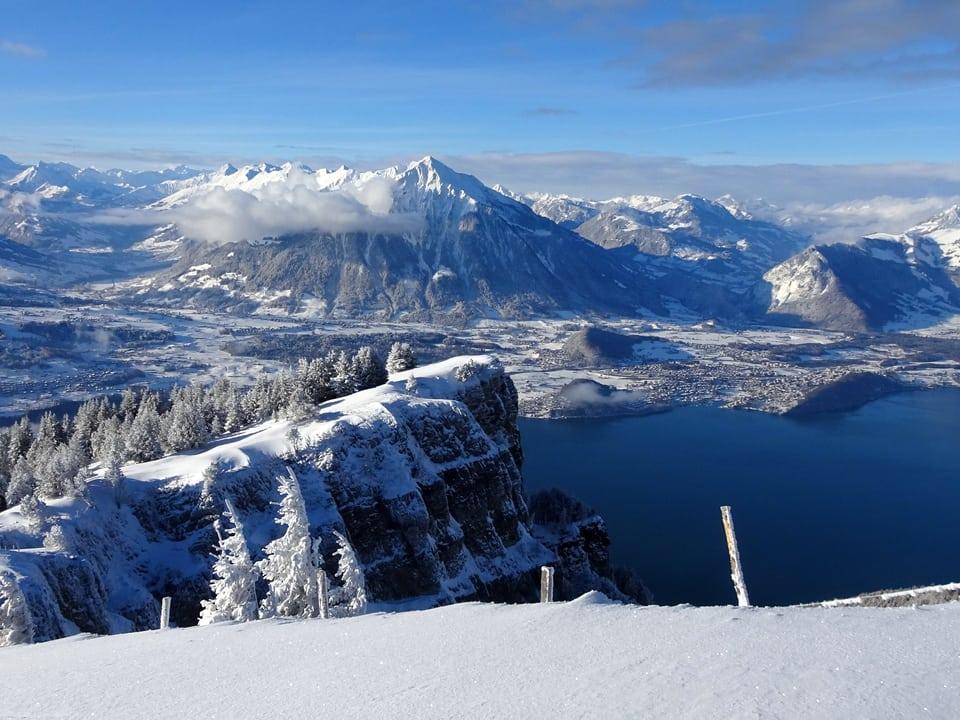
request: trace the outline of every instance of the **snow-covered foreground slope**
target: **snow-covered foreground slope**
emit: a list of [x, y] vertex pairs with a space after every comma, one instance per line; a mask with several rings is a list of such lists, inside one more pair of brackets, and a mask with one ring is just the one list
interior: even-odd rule
[[77, 638], [0, 650], [0, 666], [5, 682], [3, 713], [18, 717], [201, 718], [583, 718], [956, 718], [960, 712], [960, 662], [955, 639], [960, 636], [960, 605], [904, 609], [752, 609], [625, 606], [605, 603], [601, 595], [591, 594], [569, 603], [518, 605], [465, 604], [426, 611], [374, 615], [338, 620], [272, 621], [139, 633], [106, 638]]

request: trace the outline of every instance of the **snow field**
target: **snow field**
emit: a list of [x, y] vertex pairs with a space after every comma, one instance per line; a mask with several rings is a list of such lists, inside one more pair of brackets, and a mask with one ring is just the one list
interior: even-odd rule
[[511, 606], [471, 603], [421, 611], [328, 620], [273, 620], [92, 638], [85, 636], [0, 650], [0, 671], [5, 679], [3, 714], [28, 718], [285, 718], [558, 718], [956, 718], [960, 713], [960, 604], [913, 609], [809, 608], [758, 609], [621, 606], [593, 592], [573, 602]]

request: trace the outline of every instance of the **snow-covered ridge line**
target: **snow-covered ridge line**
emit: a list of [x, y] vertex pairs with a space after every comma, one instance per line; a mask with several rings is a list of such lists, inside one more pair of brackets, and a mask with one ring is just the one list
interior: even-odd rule
[[960, 582], [889, 591], [866, 593], [855, 597], [838, 599], [812, 604], [808, 607], [821, 607], [892, 606], [909, 605], [914, 606], [950, 602], [960, 599]]

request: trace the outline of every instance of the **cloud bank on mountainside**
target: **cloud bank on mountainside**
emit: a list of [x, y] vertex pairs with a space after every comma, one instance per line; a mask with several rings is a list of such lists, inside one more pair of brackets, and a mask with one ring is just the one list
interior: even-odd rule
[[395, 183], [387, 178], [377, 176], [331, 189], [318, 187], [312, 175], [298, 170], [290, 173], [282, 180], [266, 183], [253, 189], [209, 187], [175, 207], [109, 211], [97, 216], [100, 222], [122, 224], [160, 224], [175, 223], [186, 237], [213, 245], [256, 240], [293, 233], [313, 231], [332, 234], [353, 233], [377, 233], [394, 234], [413, 233], [421, 230], [423, 218], [409, 213], [391, 213]]

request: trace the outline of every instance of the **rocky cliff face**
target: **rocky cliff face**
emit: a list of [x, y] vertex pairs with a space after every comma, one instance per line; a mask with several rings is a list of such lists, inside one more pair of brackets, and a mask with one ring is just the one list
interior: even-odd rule
[[[364, 568], [370, 600], [382, 608], [421, 607], [473, 599], [519, 602], [537, 599], [539, 566], [550, 563], [558, 568], [558, 597], [564, 599], [594, 588], [621, 599], [640, 594], [635, 584], [619, 590], [606, 554], [609, 539], [601, 519], [592, 513], [543, 510], [565, 505], [562, 501], [540, 502], [540, 525], [530, 517], [521, 475], [522, 452], [516, 424], [517, 398], [512, 381], [492, 358], [457, 359], [398, 375], [387, 385], [320, 406], [314, 419], [293, 426], [287, 421], [273, 421], [220, 440], [199, 451], [127, 467], [127, 500], [118, 508], [114, 495], [98, 480], [91, 481], [88, 499], [56, 500], [42, 508], [43, 525], [59, 522], [70, 541], [68, 549], [41, 549], [42, 527], [30, 526], [15, 508], [0, 515], [0, 540], [7, 549], [0, 571], [14, 573], [24, 589], [39, 641], [77, 632], [118, 632], [156, 627], [158, 597], [172, 594], [175, 623], [194, 624], [207, 589], [214, 537], [210, 526], [228, 496], [234, 501], [243, 521], [254, 557], [282, 529], [273, 522], [278, 478], [291, 466], [299, 477], [314, 537], [320, 536], [328, 574], [335, 572], [333, 529], [348, 535]], [[206, 497], [202, 492], [202, 472], [213, 462], [220, 463], [221, 473]]]

